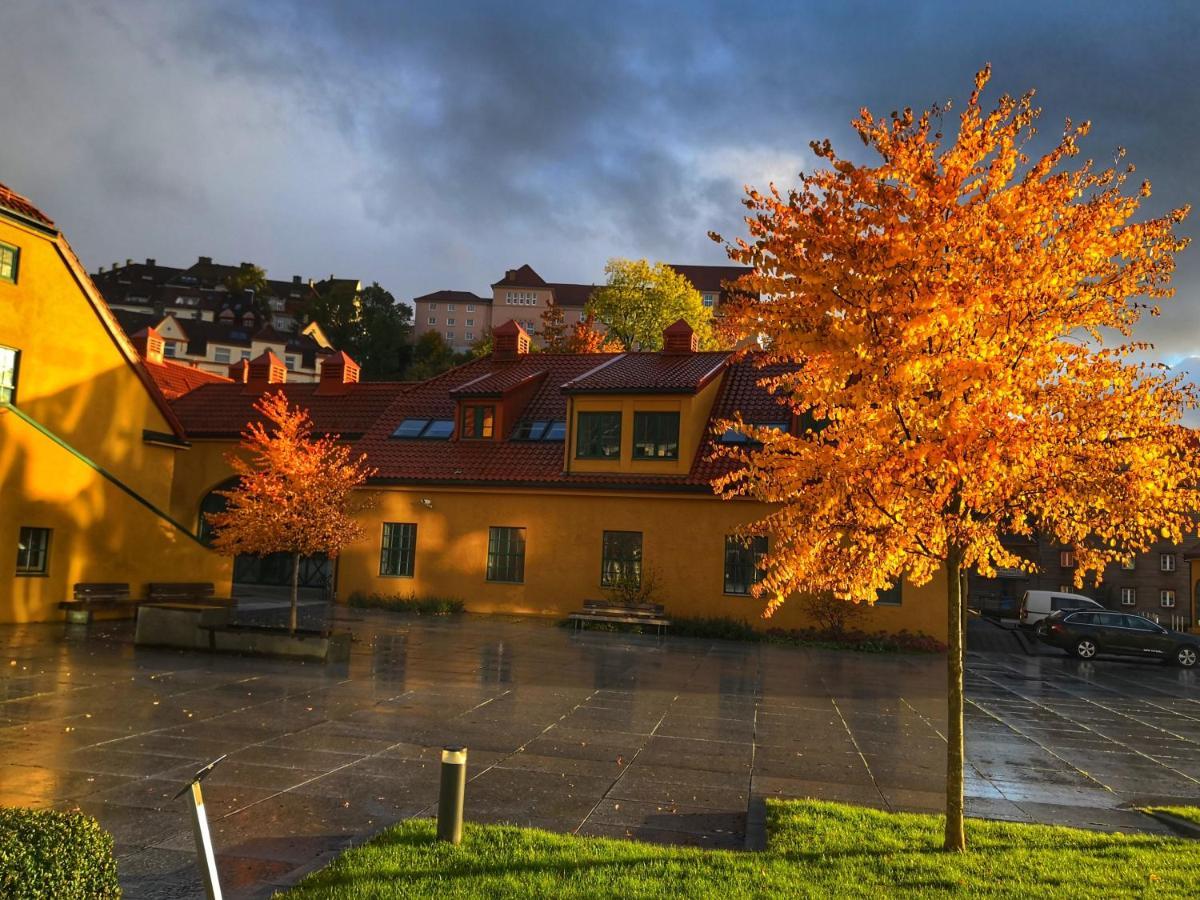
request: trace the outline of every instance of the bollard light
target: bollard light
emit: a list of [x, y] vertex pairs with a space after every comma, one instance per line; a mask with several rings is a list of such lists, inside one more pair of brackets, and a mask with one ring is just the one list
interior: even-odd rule
[[201, 781], [226, 757], [223, 755], [195, 773], [190, 781], [175, 796], [174, 800], [188, 793], [194, 837], [197, 851], [197, 861], [201, 870], [207, 900], [223, 900], [215, 861], [215, 857], [202, 794]]
[[437, 823], [437, 839], [457, 845], [461, 842], [466, 779], [467, 747], [445, 747], [442, 753]]

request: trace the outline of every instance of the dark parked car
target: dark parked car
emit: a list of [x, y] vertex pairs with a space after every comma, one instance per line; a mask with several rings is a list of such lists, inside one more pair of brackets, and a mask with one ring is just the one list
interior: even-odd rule
[[1195, 666], [1200, 655], [1200, 637], [1167, 629], [1142, 616], [1112, 612], [1080, 611], [1058, 611], [1037, 624], [1036, 633], [1040, 640], [1083, 659], [1091, 659], [1099, 653], [1105, 653], [1163, 659], [1168, 662], [1188, 668]]

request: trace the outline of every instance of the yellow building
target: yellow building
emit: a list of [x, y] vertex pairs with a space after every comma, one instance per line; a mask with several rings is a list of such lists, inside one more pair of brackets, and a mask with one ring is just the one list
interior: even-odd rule
[[[659, 599], [675, 617], [730, 617], [764, 627], [793, 628], [811, 625], [800, 603], [788, 603], [771, 621], [760, 618], [766, 603], [750, 595], [764, 543], [746, 546], [735, 535], [736, 528], [763, 516], [763, 505], [714, 497], [710, 483], [726, 463], [711, 457], [718, 443], [741, 436], [713, 434], [712, 424], [739, 411], [749, 422], [792, 428], [789, 411], [756, 385], [761, 371], [726, 352], [696, 352], [691, 330], [682, 322], [668, 330], [663, 352], [578, 355], [530, 354], [527, 334], [512, 321], [495, 329], [495, 353], [415, 386], [354, 384], [351, 370], [331, 368], [319, 386], [279, 384], [287, 375], [262, 358], [251, 363], [244, 383], [204, 385], [172, 403], [193, 445], [177, 474], [171, 512], [190, 523], [222, 502], [213, 493], [233, 474], [225, 461], [262, 390], [282, 388], [292, 402], [307, 407], [318, 430], [339, 434], [365, 452], [379, 473], [364, 493], [364, 540], [346, 549], [336, 563], [336, 593], [343, 600], [353, 593], [460, 597], [471, 611], [563, 616], [624, 582], [654, 580]], [[866, 630], [919, 632], [945, 639], [944, 582], [917, 588], [907, 584], [864, 613]]]
[[[58, 230], [25, 200], [5, 190], [0, 196], [0, 540], [15, 555], [15, 567], [0, 571], [0, 621], [54, 620], [75, 582], [129, 582], [137, 597], [149, 581], [213, 581], [221, 594], [242, 580], [270, 581], [269, 560], [239, 559], [233, 567], [201, 544], [205, 512], [219, 508], [233, 473], [227, 460], [263, 391], [280, 390], [310, 413], [318, 432], [335, 433], [364, 452], [379, 473], [362, 493], [364, 539], [346, 549], [334, 566], [313, 566], [343, 600], [353, 593], [461, 597], [471, 611], [561, 616], [618, 587], [654, 582], [656, 598], [675, 617], [728, 617], [770, 628], [809, 626], [801, 603], [787, 603], [772, 621], [760, 618], [766, 602], [750, 596], [769, 537], [747, 543], [736, 537], [737, 527], [764, 516], [764, 506], [714, 497], [711, 483], [729, 463], [713, 456], [720, 443], [746, 440], [740, 433], [717, 434], [714, 423], [739, 413], [752, 424], [794, 428], [791, 411], [758, 386], [760, 370], [727, 352], [698, 352], [690, 328], [681, 322], [667, 330], [661, 353], [530, 354], [528, 334], [511, 320], [494, 329], [494, 353], [419, 384], [360, 383], [355, 363], [341, 352], [327, 359], [317, 383], [288, 383], [287, 366], [270, 351], [230, 367], [228, 378], [190, 369], [163, 358], [163, 337], [151, 328], [126, 339]], [[865, 614], [864, 630], [919, 632], [945, 639], [944, 583], [893, 590]]]
[[8, 559], [0, 557], [0, 622], [44, 621], [62, 617], [57, 603], [71, 598], [74, 582], [128, 582], [137, 597], [147, 582], [188, 580], [215, 582], [218, 591], [229, 590], [231, 563], [213, 554], [167, 512], [178, 455], [188, 447], [182, 428], [134, 348], [116, 324], [76, 256], [53, 222], [25, 199], [0, 184], [0, 545]]

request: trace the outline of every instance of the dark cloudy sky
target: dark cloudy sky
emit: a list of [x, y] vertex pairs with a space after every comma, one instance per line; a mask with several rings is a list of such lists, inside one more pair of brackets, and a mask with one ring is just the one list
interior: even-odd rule
[[[640, 256], [679, 262], [722, 262], [707, 230], [739, 234], [741, 185], [790, 180], [812, 160], [806, 142], [826, 136], [850, 155], [859, 151], [847, 124], [861, 104], [880, 112], [964, 96], [976, 68], [991, 60], [996, 92], [1037, 88], [1047, 131], [1055, 133], [1066, 115], [1096, 123], [1085, 152], [1105, 159], [1119, 143], [1155, 187], [1151, 210], [1197, 201], [1200, 181], [1200, 2], [1093, 2], [765, 3], [735, 2], [354, 2], [350, 0], [236, 0], [232, 2], [4, 0], [0, 28], [0, 180], [34, 199], [58, 221], [89, 268], [130, 257], [184, 265], [199, 255], [260, 262], [274, 277], [340, 275], [379, 281], [403, 299], [443, 287], [482, 291], [507, 268], [527, 261], [550, 280], [599, 281], [608, 256]], [[1142, 331], [1169, 361], [1200, 354], [1200, 243], [1180, 261], [1178, 300]]]

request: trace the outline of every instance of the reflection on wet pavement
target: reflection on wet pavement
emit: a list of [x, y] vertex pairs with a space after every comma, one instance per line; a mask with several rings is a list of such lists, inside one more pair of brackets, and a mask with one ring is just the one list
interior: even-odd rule
[[[0, 675], [0, 804], [78, 808], [96, 816], [116, 837], [122, 881], [130, 897], [193, 897], [198, 888], [189, 825], [175, 791], [199, 764], [226, 752], [229, 756], [204, 785], [226, 895], [264, 896], [394, 821], [434, 812], [440, 746], [459, 742], [471, 748], [467, 814], [473, 821], [507, 821], [562, 831], [717, 847], [742, 847], [761, 840], [761, 797], [810, 796], [900, 810], [940, 810], [944, 760], [944, 661], [939, 657], [868, 655], [703, 640], [570, 632], [536, 620], [468, 616], [455, 620], [408, 619], [377, 612], [339, 610], [337, 617], [357, 639], [348, 664], [334, 666], [134, 648], [128, 624], [96, 624], [88, 634], [55, 626], [0, 626], [6, 650]], [[1159, 667], [1029, 656], [1013, 651], [970, 654], [968, 809], [977, 815], [1123, 829], [1156, 827], [1121, 805], [1148, 796], [1195, 801], [1200, 795], [1200, 690], [1193, 674]]]

